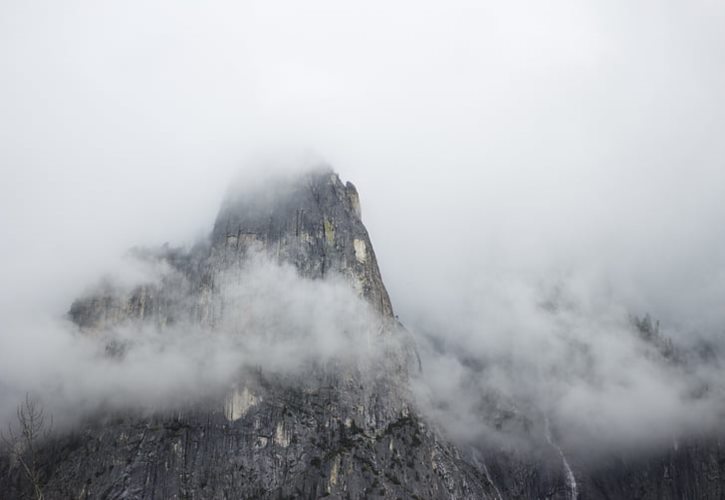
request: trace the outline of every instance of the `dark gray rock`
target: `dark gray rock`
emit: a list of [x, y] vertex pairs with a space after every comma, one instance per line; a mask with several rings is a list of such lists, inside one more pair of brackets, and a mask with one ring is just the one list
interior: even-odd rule
[[216, 220], [212, 234], [212, 259], [223, 265], [232, 265], [242, 259], [249, 249], [262, 249], [281, 260], [293, 263], [303, 276], [313, 279], [324, 277], [332, 271], [348, 276], [351, 281], [383, 316], [390, 318], [394, 315], [391, 302], [381, 278], [375, 254], [366, 229], [360, 218], [360, 203], [356, 188], [349, 181], [345, 186], [331, 169], [323, 167], [297, 178], [276, 178], [261, 188], [257, 186], [250, 192], [241, 187], [231, 193], [224, 203]]
[[[157, 282], [126, 290], [108, 284], [72, 304], [69, 315], [85, 335], [107, 336], [109, 356], [124, 356], [124, 346], [113, 339], [114, 327], [149, 324], [170, 331], [175, 324], [193, 321], [212, 330], [225, 320], [226, 287], [253, 252], [294, 265], [303, 278], [314, 280], [333, 274], [343, 276], [352, 288], [371, 305], [380, 323], [380, 335], [392, 339], [371, 366], [332, 364], [310, 367], [303, 377], [247, 370], [229, 392], [209, 396], [208, 401], [151, 415], [112, 413], [92, 416], [77, 433], [61, 437], [45, 450], [45, 493], [47, 498], [441, 498], [488, 498], [495, 489], [481, 472], [462, 459], [459, 452], [422, 421], [413, 408], [407, 384], [409, 369], [418, 369], [411, 338], [397, 321], [381, 277], [372, 245], [361, 219], [358, 195], [352, 184], [344, 185], [330, 169], [322, 168], [293, 179], [277, 179], [259, 189], [232, 191], [220, 210], [208, 244], [201, 244], [188, 252], [167, 247], [157, 250], [135, 250], [137, 258], [164, 262], [172, 269]], [[20, 494], [21, 476], [9, 472], [1, 482], [10, 497]]]
[[[46, 499], [93, 498], [125, 499], [318, 498], [482, 499], [537, 498], [647, 499], [724, 498], [725, 457], [718, 442], [703, 441], [638, 457], [613, 456], [611, 460], [588, 461], [586, 457], [569, 457], [570, 465], [553, 440], [539, 437], [540, 446], [518, 451], [481, 445], [462, 452], [422, 418], [409, 393], [409, 373], [420, 368], [411, 337], [395, 318], [361, 214], [358, 194], [352, 183], [345, 184], [327, 167], [298, 177], [272, 180], [260, 187], [234, 189], [223, 204], [208, 240], [187, 251], [169, 247], [133, 251], [139, 259], [164, 263], [170, 269], [157, 281], [126, 290], [108, 283], [72, 304], [69, 315], [84, 335], [97, 335], [106, 341], [108, 356], [123, 356], [126, 346], [113, 337], [115, 327], [148, 325], [172, 331], [175, 324], [193, 323], [212, 331], [225, 321], [228, 285], [251, 255], [260, 253], [280, 262], [291, 263], [305, 279], [318, 280], [334, 274], [342, 276], [374, 309], [385, 348], [371, 364], [332, 363], [309, 366], [303, 377], [247, 368], [232, 387], [189, 404], [149, 414], [131, 410], [93, 414], [77, 429], [59, 436], [39, 450]], [[22, 498], [28, 492], [18, 465], [0, 458], [0, 499]], [[516, 416], [522, 429], [541, 433], [541, 426]]]

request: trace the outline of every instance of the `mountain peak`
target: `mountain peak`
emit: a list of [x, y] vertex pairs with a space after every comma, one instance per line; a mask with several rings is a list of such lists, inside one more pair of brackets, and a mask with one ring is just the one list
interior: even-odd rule
[[252, 186], [239, 185], [230, 191], [219, 212], [212, 233], [212, 252], [222, 266], [240, 262], [250, 250], [265, 252], [271, 257], [293, 264], [304, 277], [315, 279], [324, 277], [331, 273], [338, 273], [348, 278], [360, 295], [364, 297], [385, 317], [393, 317], [392, 305], [382, 280], [373, 247], [366, 229], [362, 222], [359, 195], [354, 185], [348, 181], [345, 185], [330, 167], [320, 167], [294, 176], [274, 177]]
[[[358, 191], [328, 168], [321, 168], [294, 176], [256, 178], [231, 190], [223, 203], [208, 242], [188, 251], [169, 248], [141, 253], [168, 271], [157, 284], [143, 285], [129, 292], [112, 289], [75, 302], [69, 316], [84, 330], [99, 334], [109, 356], [120, 363], [135, 356], [135, 343], [148, 329], [166, 350], [177, 342], [203, 352], [201, 360], [193, 355], [184, 369], [200, 369], [199, 379], [232, 369], [217, 385], [205, 386], [203, 398], [184, 393], [182, 402], [162, 408], [150, 418], [121, 412], [112, 426], [88, 426], [83, 435], [103, 443], [88, 454], [85, 448], [62, 442], [63, 455], [57, 472], [45, 490], [60, 498], [68, 489], [90, 484], [86, 471], [94, 471], [91, 495], [103, 491], [105, 496], [172, 497], [219, 498], [233, 491], [236, 498], [360, 498], [377, 495], [386, 498], [491, 498], [491, 484], [462, 459], [459, 452], [421, 419], [412, 404], [409, 370], [416, 352], [410, 334], [396, 322], [368, 234], [361, 220]], [[378, 314], [373, 314], [335, 280], [323, 283], [326, 277], [343, 276]], [[284, 274], [265, 274], [269, 262], [293, 264], [299, 276], [287, 282], [287, 266], [270, 266]], [[267, 283], [261, 289], [253, 285], [260, 269]], [[159, 480], [147, 480], [149, 471]]]

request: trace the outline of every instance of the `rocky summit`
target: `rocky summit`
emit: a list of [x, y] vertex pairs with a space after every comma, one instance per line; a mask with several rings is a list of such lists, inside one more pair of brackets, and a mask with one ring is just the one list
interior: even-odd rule
[[[263, 358], [242, 367], [228, 385], [190, 401], [152, 410], [99, 408], [79, 424], [42, 443], [38, 451], [39, 481], [45, 499], [178, 499], [389, 498], [393, 499], [624, 498], [725, 498], [725, 455], [717, 442], [688, 443], [642, 458], [617, 457], [591, 465], [584, 457], [572, 457], [556, 445], [556, 433], [546, 428], [542, 448], [532, 452], [494, 446], [457, 447], [418, 410], [410, 389], [411, 378], [421, 369], [413, 338], [397, 320], [379, 270], [374, 248], [362, 220], [359, 195], [351, 183], [344, 184], [332, 170], [322, 167], [306, 173], [230, 189], [207, 240], [188, 250], [169, 248], [134, 250], [139, 259], [163, 264], [160, 279], [126, 289], [105, 283], [72, 304], [69, 315], [81, 335], [90, 336], [105, 344], [105, 356], [122, 359], [130, 343], [117, 332], [150, 327], [172, 336], [176, 325], [193, 325], [209, 335], [228, 330], [254, 313], [247, 297], [234, 295], [238, 283], [261, 259], [292, 267], [298, 279], [312, 282], [337, 280], [365, 305], [367, 328], [373, 333], [365, 345], [374, 345], [370, 356], [311, 358], [292, 371], [268, 369]], [[0, 463], [0, 499], [35, 497], [19, 464], [4, 457]]]
[[[419, 369], [410, 335], [396, 322], [388, 293], [383, 284], [372, 244], [362, 221], [357, 190], [328, 169], [322, 168], [292, 179], [276, 179], [253, 189], [233, 189], [222, 205], [209, 240], [186, 252], [170, 248], [136, 251], [141, 258], [161, 260], [174, 270], [157, 284], [139, 286], [123, 294], [108, 285], [71, 304], [70, 315], [82, 334], [108, 338], [108, 356], [123, 355], [124, 345], [108, 334], [121, 326], [149, 324], [173, 331], [172, 325], [192, 321], [214, 331], [230, 316], [228, 291], [252, 254], [291, 264], [303, 280], [320, 280], [332, 275], [341, 278], [371, 308], [377, 336], [390, 340], [368, 367], [332, 364], [307, 368], [303, 376], [267, 373], [263, 367], [245, 370], [225, 394], [210, 395], [207, 401], [148, 415], [118, 412], [88, 420], [82, 429], [60, 438], [46, 452], [43, 490], [46, 498], [210, 498], [489, 498], [495, 487], [423, 421], [413, 407], [407, 385], [409, 370]], [[10, 469], [2, 478], [3, 499], [23, 496], [22, 472]]]

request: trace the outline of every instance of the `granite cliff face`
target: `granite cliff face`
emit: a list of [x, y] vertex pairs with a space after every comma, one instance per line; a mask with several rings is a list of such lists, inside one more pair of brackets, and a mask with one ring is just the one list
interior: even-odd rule
[[[177, 325], [192, 325], [209, 335], [236, 329], [236, 323], [253, 314], [248, 297], [235, 295], [236, 286], [248, 276], [245, 272], [263, 260], [292, 266], [301, 279], [312, 282], [337, 279], [367, 306], [372, 356], [307, 360], [293, 371], [271, 371], [262, 363], [245, 365], [228, 385], [208, 392], [203, 398], [153, 411], [100, 411], [88, 417], [77, 430], [59, 435], [39, 451], [44, 498], [191, 499], [246, 498], [475, 498], [486, 499], [523, 498], [725, 498], [725, 457], [718, 442], [703, 440], [643, 457], [618, 457], [596, 463], [558, 448], [555, 429], [519, 416], [504, 416], [537, 436], [542, 445], [526, 452], [488, 446], [458, 449], [418, 411], [410, 391], [410, 378], [420, 367], [412, 337], [397, 320], [379, 271], [371, 241], [361, 220], [360, 203], [356, 189], [325, 167], [295, 178], [275, 179], [257, 187], [233, 189], [223, 204], [208, 240], [189, 250], [172, 249], [136, 250], [138, 259], [163, 265], [159, 279], [126, 290], [107, 283], [71, 305], [70, 316], [82, 335], [94, 336], [106, 346], [106, 356], [122, 358], [130, 346], [119, 330], [152, 327], [172, 336]], [[0, 498], [23, 498], [29, 491], [17, 464], [0, 460]]]
[[375, 255], [367, 232], [361, 220], [360, 202], [356, 188], [350, 183], [343, 185], [337, 175], [326, 169], [295, 179], [276, 178], [261, 186], [257, 186], [250, 192], [243, 189], [226, 199], [216, 220], [212, 234], [212, 259], [222, 266], [238, 264], [250, 249], [261, 249], [278, 259], [294, 264], [302, 276], [312, 279], [322, 278], [333, 272], [345, 275], [356, 288], [375, 308], [383, 318], [390, 319], [393, 315], [392, 305], [380, 275]]
[[[394, 317], [390, 300], [381, 278], [372, 244], [361, 221], [358, 195], [352, 184], [344, 185], [333, 171], [323, 168], [291, 180], [276, 180], [250, 191], [234, 190], [221, 208], [209, 241], [187, 252], [169, 248], [136, 251], [141, 259], [161, 261], [170, 269], [158, 282], [122, 292], [110, 285], [74, 302], [69, 313], [83, 335], [95, 335], [107, 342], [108, 356], [123, 356], [126, 345], [113, 337], [115, 328], [151, 325], [170, 332], [179, 323], [195, 323], [211, 332], [226, 327], [244, 305], [230, 300], [231, 290], [247, 265], [260, 258], [292, 264], [303, 279], [318, 280], [334, 276], [348, 284], [371, 308], [378, 355], [372, 359], [312, 364], [293, 374], [268, 372], [262, 367], [246, 367], [226, 392], [208, 395], [207, 400], [150, 415], [131, 412], [99, 415], [88, 420], [82, 429], [46, 448], [45, 498], [373, 498], [489, 498], [495, 490], [482, 473], [462, 459], [459, 453], [422, 420], [413, 407], [407, 385], [409, 371], [419, 369], [412, 339]], [[11, 469], [1, 482], [7, 498], [21, 496], [22, 474]]]

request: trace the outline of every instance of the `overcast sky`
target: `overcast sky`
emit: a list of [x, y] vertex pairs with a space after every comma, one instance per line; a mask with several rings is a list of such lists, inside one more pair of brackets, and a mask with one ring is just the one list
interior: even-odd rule
[[676, 312], [683, 318], [723, 316], [725, 154], [725, 6], [719, 1], [449, 1], [445, 2], [233, 1], [4, 1], [0, 6], [0, 200], [2, 239], [3, 306], [54, 299], [60, 311], [69, 300], [55, 292], [79, 287], [130, 245], [190, 241], [208, 231], [228, 180], [260, 151], [309, 150], [325, 158], [361, 191], [364, 213], [389, 287], [400, 312], [413, 316], [417, 304], [454, 298], [476, 279], [499, 273], [587, 272], [612, 285], [637, 307], [662, 315]]

